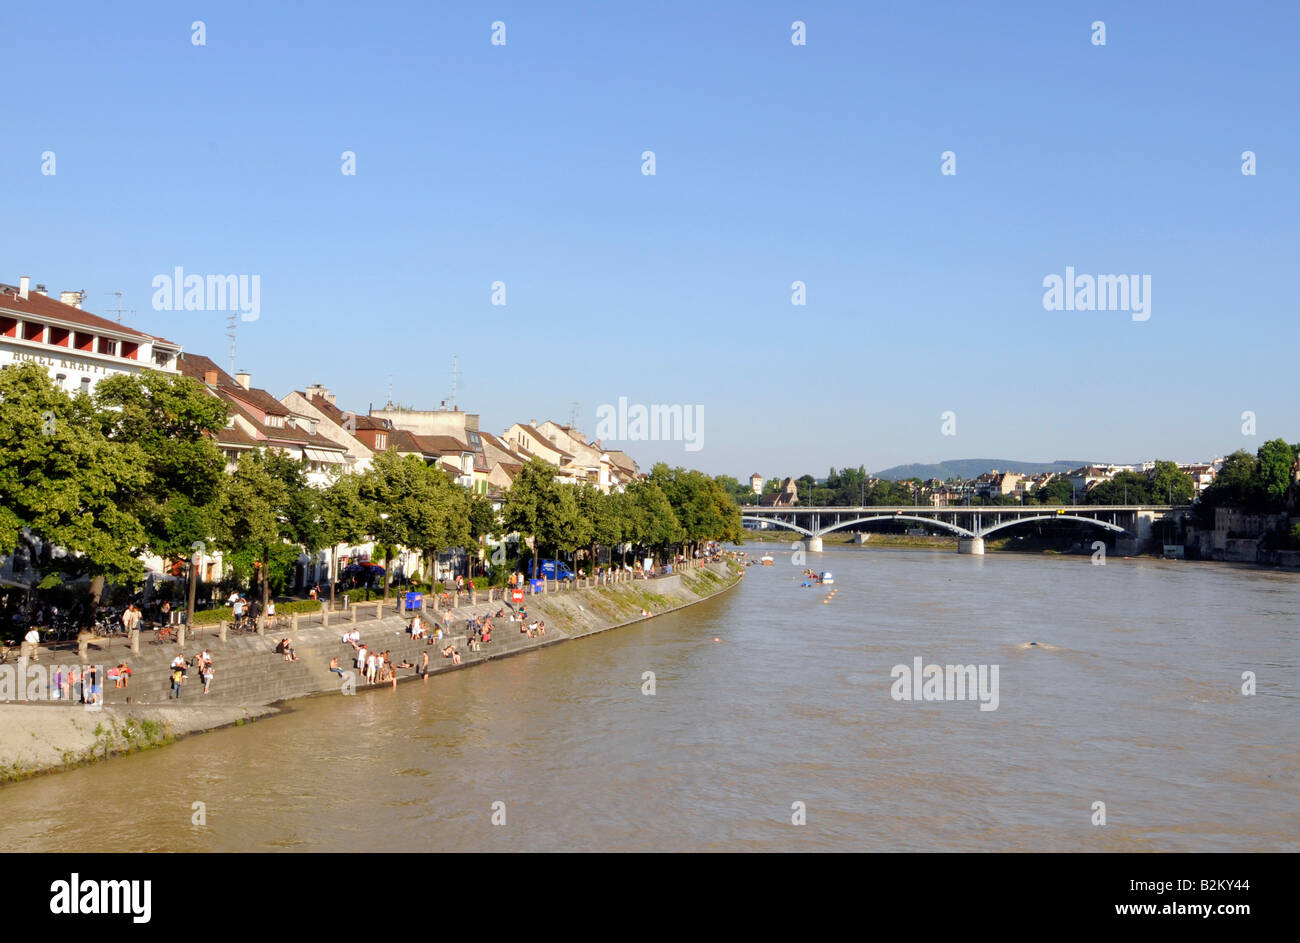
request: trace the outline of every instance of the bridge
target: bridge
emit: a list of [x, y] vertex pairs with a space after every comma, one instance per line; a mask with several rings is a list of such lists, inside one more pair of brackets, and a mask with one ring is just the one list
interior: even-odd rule
[[1077, 522], [1117, 534], [1117, 544], [1123, 552], [1135, 552], [1152, 537], [1153, 523], [1166, 520], [1180, 521], [1193, 509], [1189, 506], [1102, 505], [1053, 505], [1017, 506], [954, 506], [768, 507], [741, 506], [743, 523], [787, 529], [805, 536], [809, 551], [820, 552], [823, 548], [823, 536], [839, 530], [879, 522], [912, 522], [957, 534], [959, 554], [984, 554], [984, 539], [1001, 530], [1032, 521]]

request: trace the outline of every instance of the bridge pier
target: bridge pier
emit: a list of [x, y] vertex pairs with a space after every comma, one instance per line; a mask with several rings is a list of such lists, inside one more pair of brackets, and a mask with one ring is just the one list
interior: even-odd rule
[[807, 546], [808, 552], [812, 552], [819, 553], [823, 552], [823, 539], [818, 536], [812, 536], [807, 539]]
[[984, 540], [982, 537], [958, 537], [958, 554], [984, 555], [985, 551]]

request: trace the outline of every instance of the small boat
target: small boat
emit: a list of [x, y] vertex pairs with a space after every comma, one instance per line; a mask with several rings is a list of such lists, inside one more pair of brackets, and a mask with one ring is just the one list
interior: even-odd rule
[[824, 585], [832, 585], [834, 581], [832, 572], [825, 571], [820, 574], [820, 582]]
[[774, 558], [768, 554], [764, 554], [761, 558], [761, 564], [764, 566], [772, 566], [774, 562]]

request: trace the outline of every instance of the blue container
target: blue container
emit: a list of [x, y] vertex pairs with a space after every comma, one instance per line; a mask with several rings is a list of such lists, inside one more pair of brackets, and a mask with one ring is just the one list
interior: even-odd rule
[[406, 592], [405, 606], [407, 610], [417, 610], [422, 609], [423, 595], [418, 592]]
[[534, 579], [530, 581], [533, 593], [540, 593], [544, 588], [542, 579]]

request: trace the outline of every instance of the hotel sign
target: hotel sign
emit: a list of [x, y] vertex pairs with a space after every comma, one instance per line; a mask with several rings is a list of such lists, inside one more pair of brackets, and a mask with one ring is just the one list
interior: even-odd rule
[[37, 355], [15, 350], [12, 355], [12, 359], [16, 362], [28, 361], [47, 367], [56, 367], [66, 369], [73, 369], [92, 374], [107, 374], [119, 372], [124, 372], [78, 358], [60, 358]]

